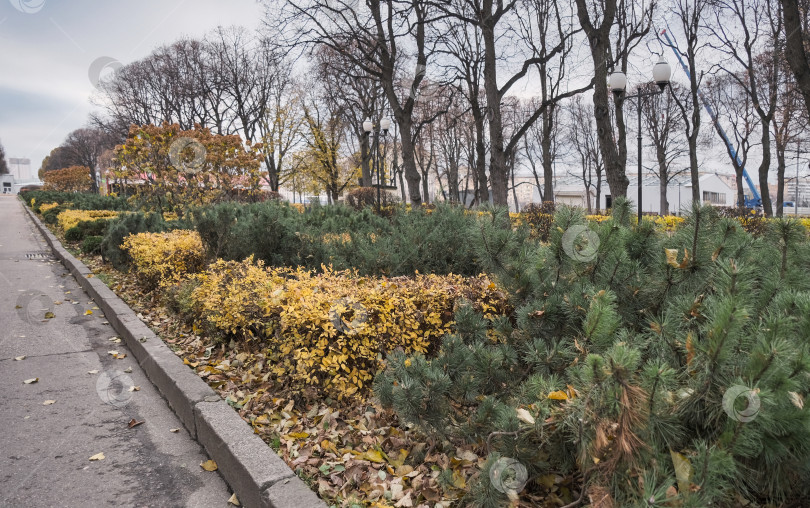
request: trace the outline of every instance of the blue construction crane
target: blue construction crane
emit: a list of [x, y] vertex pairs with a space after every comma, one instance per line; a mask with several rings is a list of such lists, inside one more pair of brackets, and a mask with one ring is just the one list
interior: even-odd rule
[[[705, 97], [699, 87], [697, 92], [706, 110], [710, 116], [718, 132], [727, 145], [730, 152], [737, 162], [738, 166], [742, 167], [742, 162], [725, 132], [720, 124], [716, 115], [708, 101]], [[760, 195], [748, 173], [743, 166], [743, 176], [752, 194], [752, 198], [744, 197], [744, 204], [745, 208], [758, 209], [762, 207], [762, 200]], [[680, 53], [675, 44], [670, 38], [666, 30], [662, 30], [661, 34], [665, 36], [667, 42], [672, 49], [681, 65], [687, 77], [691, 82], [691, 76], [688, 68], [682, 58]]]

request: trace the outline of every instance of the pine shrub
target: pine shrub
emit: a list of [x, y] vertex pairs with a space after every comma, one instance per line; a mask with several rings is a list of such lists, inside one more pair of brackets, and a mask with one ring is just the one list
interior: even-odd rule
[[[467, 307], [456, 310], [457, 332], [446, 337], [436, 355], [395, 352], [387, 358], [386, 370], [375, 378], [374, 390], [380, 401], [441, 446], [473, 442], [488, 459], [463, 504], [478, 506], [506, 505], [521, 492], [571, 503], [580, 498], [600, 506], [773, 506], [807, 499], [810, 474], [810, 410], [803, 405], [810, 387], [810, 245], [803, 227], [795, 220], [773, 220], [760, 237], [747, 233], [736, 219], [723, 218], [711, 207], [696, 208], [670, 237], [657, 230], [652, 220], [631, 225], [632, 211], [627, 202], [617, 200], [609, 220], [590, 225], [581, 210], [558, 208], [547, 244], [529, 241], [527, 231], [502, 228], [505, 213], [482, 220], [476, 245], [483, 264], [511, 294], [514, 313], [507, 322], [489, 323]], [[525, 467], [526, 480], [503, 487], [498, 457], [513, 459]], [[569, 485], [567, 494], [560, 492], [559, 484]]]
[[128, 235], [146, 232], [162, 232], [171, 228], [160, 213], [146, 213], [136, 212], [124, 214], [110, 221], [100, 248], [103, 259], [112, 263], [117, 270], [126, 270], [131, 262], [129, 255], [121, 247]]

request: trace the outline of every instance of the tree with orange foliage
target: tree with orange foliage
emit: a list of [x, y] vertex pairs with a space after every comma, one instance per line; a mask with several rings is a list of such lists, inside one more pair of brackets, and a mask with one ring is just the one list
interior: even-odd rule
[[166, 124], [160, 125], [131, 126], [126, 142], [115, 149], [114, 172], [117, 180], [123, 182], [127, 192], [133, 192], [143, 207], [160, 211], [169, 210], [182, 214], [186, 207], [231, 200], [258, 200], [261, 195], [261, 144], [244, 143], [238, 135], [216, 135], [206, 128], [196, 127], [190, 130], [181, 130], [177, 124]]
[[43, 189], [68, 192], [88, 192], [92, 189], [93, 183], [90, 177], [90, 169], [84, 166], [72, 166], [61, 169], [48, 171], [44, 173], [42, 177], [45, 184]]

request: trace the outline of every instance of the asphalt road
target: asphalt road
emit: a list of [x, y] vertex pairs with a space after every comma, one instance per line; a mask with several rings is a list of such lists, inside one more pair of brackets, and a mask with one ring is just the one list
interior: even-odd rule
[[[0, 507], [123, 506], [152, 507], [226, 507], [230, 491], [217, 472], [204, 471], [199, 465], [208, 459], [203, 449], [194, 441], [150, 382], [124, 344], [109, 341], [117, 335], [99, 310], [64, 267], [51, 256], [49, 248], [26, 215], [17, 196], [0, 196]], [[128, 355], [122, 359], [114, 359], [109, 350]], [[131, 419], [145, 422], [132, 428], [127, 427]], [[104, 460], [88, 460], [101, 452]], [[24, 380], [39, 378], [36, 383], [24, 384]], [[128, 391], [131, 386], [141, 387], [139, 391]]]

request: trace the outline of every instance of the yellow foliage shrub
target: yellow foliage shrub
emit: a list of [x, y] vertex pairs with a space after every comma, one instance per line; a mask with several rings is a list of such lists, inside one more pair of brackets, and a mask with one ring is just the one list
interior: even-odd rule
[[682, 217], [669, 215], [667, 216], [656, 216], [654, 220], [656, 225], [661, 229], [665, 231], [673, 231], [683, 224], [686, 220]]
[[[40, 208], [40, 214], [43, 214], [47, 211], [51, 209], [55, 208], [59, 206], [59, 203], [46, 203], [41, 205]], [[33, 203], [33, 199], [32, 197], [32, 201]]]
[[57, 221], [60, 228], [65, 231], [79, 224], [79, 222], [86, 221], [93, 221], [97, 219], [111, 219], [117, 217], [119, 212], [107, 210], [65, 210], [57, 215]]
[[121, 246], [123, 250], [128, 252], [132, 260], [133, 268], [143, 284], [148, 288], [160, 285], [167, 285], [179, 281], [183, 276], [200, 271], [204, 266], [204, 250], [200, 235], [195, 231], [175, 230], [167, 233], [140, 233], [128, 236]]
[[463, 297], [490, 319], [507, 311], [506, 295], [484, 276], [469, 278], [454, 276], [418, 275], [414, 277], [383, 278], [361, 277], [352, 273], [327, 271], [318, 275], [301, 269], [277, 268], [269, 269], [249, 258], [243, 262], [218, 261], [194, 278], [197, 285], [191, 294], [191, 311], [195, 319], [230, 337], [261, 340], [266, 344], [271, 361], [268, 367], [274, 379], [293, 387], [312, 386], [340, 399], [365, 392], [382, 364], [385, 355], [398, 348], [408, 353], [434, 353], [443, 336], [452, 331], [455, 307]]

